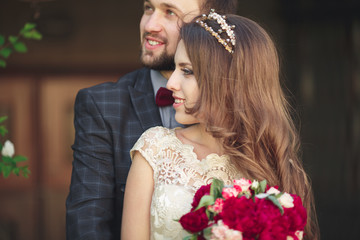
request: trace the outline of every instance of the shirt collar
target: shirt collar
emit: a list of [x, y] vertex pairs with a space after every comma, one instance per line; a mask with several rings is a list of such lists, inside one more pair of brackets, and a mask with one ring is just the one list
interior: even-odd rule
[[150, 72], [151, 80], [153, 86], [154, 92], [154, 96], [156, 96], [156, 94], [159, 88], [162, 87], [166, 87], [167, 81], [167, 80], [159, 71], [153, 70], [151, 68]]

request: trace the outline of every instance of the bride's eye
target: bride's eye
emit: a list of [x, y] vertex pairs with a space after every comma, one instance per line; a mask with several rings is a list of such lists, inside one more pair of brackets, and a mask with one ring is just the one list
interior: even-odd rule
[[183, 68], [181, 69], [184, 75], [193, 75], [193, 71], [191, 69], [187, 68]]

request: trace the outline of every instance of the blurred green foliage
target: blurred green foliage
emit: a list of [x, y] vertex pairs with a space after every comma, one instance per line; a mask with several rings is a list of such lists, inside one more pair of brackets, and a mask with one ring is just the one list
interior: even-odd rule
[[[13, 144], [8, 140], [6, 141], [9, 143], [2, 144], [0, 141], [0, 152], [1, 156], [0, 163], [0, 175], [1, 175], [5, 178], [7, 178], [10, 174], [14, 174], [18, 176], [21, 174], [23, 176], [27, 178], [29, 176], [30, 172], [30, 171], [27, 166], [18, 166], [18, 163], [23, 162], [28, 160], [25, 156], [17, 155], [14, 156], [15, 150]], [[0, 137], [4, 137], [8, 132], [7, 128], [2, 123], [8, 119], [5, 115], [4, 117], [0, 117]], [[8, 148], [7, 151], [2, 151], [5, 149], [3, 148]], [[8, 153], [11, 152], [10, 154]]]
[[42, 39], [42, 35], [36, 29], [36, 24], [32, 23], [26, 23], [23, 28], [19, 31], [18, 35], [14, 36], [11, 35], [7, 37], [1, 34], [0, 35], [0, 67], [5, 68], [7, 64], [6, 65], [6, 61], [13, 52], [21, 53], [25, 53], [27, 52], [27, 48], [24, 42], [23, 41], [24, 39], [35, 40], [40, 40]]

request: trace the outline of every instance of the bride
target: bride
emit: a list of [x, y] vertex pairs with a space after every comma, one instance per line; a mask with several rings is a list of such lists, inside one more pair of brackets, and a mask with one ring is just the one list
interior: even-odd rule
[[[167, 88], [173, 91], [175, 102], [173, 106], [176, 111], [175, 117], [178, 122], [190, 126], [186, 128], [169, 129], [162, 127], [151, 128], [144, 133], [131, 150], [132, 164], [127, 181], [125, 195], [122, 229], [122, 239], [181, 239], [188, 235], [176, 220], [190, 210], [194, 193], [202, 185], [210, 183], [213, 177], [223, 180], [227, 184], [231, 184], [233, 179], [244, 177], [250, 179], [266, 180], [271, 185], [278, 185], [282, 190], [299, 195], [308, 211], [308, 216], [314, 216], [311, 187], [297, 154], [299, 143], [297, 132], [289, 115], [288, 107], [280, 86], [278, 57], [273, 43], [267, 33], [256, 23], [243, 17], [233, 15], [221, 16], [212, 11], [207, 15], [203, 15], [193, 22], [183, 26], [181, 30], [181, 39], [178, 45], [175, 57], [176, 68], [167, 84]], [[310, 217], [305, 232], [305, 239], [315, 239], [316, 221]]]

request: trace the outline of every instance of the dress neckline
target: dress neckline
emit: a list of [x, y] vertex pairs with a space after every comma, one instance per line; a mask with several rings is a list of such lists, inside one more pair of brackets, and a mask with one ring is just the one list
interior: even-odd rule
[[221, 155], [220, 155], [216, 153], [211, 153], [205, 156], [204, 158], [200, 159], [198, 157], [194, 150], [194, 146], [190, 144], [183, 143], [180, 139], [176, 134], [176, 129], [184, 129], [181, 127], [175, 127], [177, 128], [169, 129], [171, 134], [177, 142], [179, 142], [184, 148], [188, 149], [190, 153], [194, 156], [194, 158], [200, 162], [207, 161], [205, 160], [216, 158], [223, 160], [229, 161], [230, 160], [229, 156], [225, 154]]

